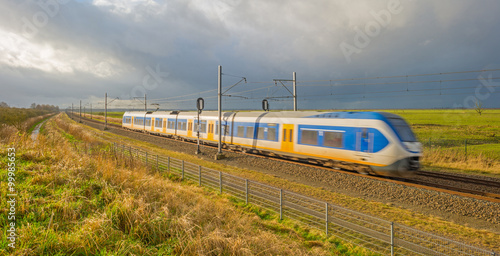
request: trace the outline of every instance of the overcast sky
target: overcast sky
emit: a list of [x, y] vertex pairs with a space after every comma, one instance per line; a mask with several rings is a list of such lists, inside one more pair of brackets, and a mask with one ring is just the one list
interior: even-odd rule
[[[500, 70], [500, 52], [498, 48], [500, 41], [500, 2], [496, 0], [401, 1], [393, 0], [327, 0], [321, 1], [285, 0], [128, 0], [1, 0], [0, 8], [0, 100], [17, 107], [28, 107], [32, 103], [58, 105], [63, 108], [82, 102], [88, 107], [91, 102], [94, 108], [102, 107], [105, 92], [109, 94], [110, 107], [141, 108], [142, 99], [133, 99], [147, 94], [149, 109], [155, 102], [163, 109], [189, 109], [194, 107], [196, 98], [205, 97], [207, 108], [216, 108], [217, 68], [222, 64], [224, 88], [246, 79], [225, 94], [244, 97], [224, 97], [224, 106], [229, 109], [246, 108], [260, 110], [261, 100], [267, 97], [282, 97], [269, 99], [271, 109], [291, 109], [293, 104], [288, 91], [273, 79], [292, 79], [292, 72], [297, 72], [298, 109], [431, 108], [471, 107], [477, 99], [486, 107], [500, 108]], [[438, 73], [489, 70], [490, 71], [446, 74]], [[291, 90], [291, 82], [283, 82]], [[403, 76], [392, 78], [372, 77]]]

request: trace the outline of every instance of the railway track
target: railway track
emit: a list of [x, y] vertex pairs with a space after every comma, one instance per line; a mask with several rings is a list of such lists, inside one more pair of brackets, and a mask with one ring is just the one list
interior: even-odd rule
[[[407, 180], [413, 183], [445, 189], [449, 189], [466, 193], [479, 195], [481, 196], [493, 198], [500, 199], [500, 182], [498, 181], [474, 178], [470, 177], [462, 176], [439, 172], [420, 171], [416, 172], [417, 176]], [[433, 182], [425, 181], [424, 179], [429, 179], [436, 180]], [[440, 183], [435, 182], [436, 181], [440, 181]]]
[[[338, 172], [372, 179], [425, 189], [477, 199], [496, 203], [500, 203], [500, 180], [481, 179], [470, 175], [458, 175], [440, 172], [418, 171], [414, 177], [410, 178], [401, 178], [374, 176], [361, 174], [351, 171], [338, 168], [325, 167], [317, 164], [301, 162], [247, 152], [243, 152], [226, 149], [223, 150], [233, 152], [261, 158], [269, 158], [274, 160], [326, 170]], [[186, 141], [181, 141], [161, 136], [125, 129], [116, 124], [108, 123], [108, 126], [117, 129], [125, 130], [132, 133], [136, 133], [148, 136], [160, 137], [173, 140], [179, 142], [192, 144], [192, 142]], [[83, 117], [81, 119], [87, 122], [92, 122], [104, 126], [103, 122]], [[78, 116], [74, 115], [74, 119], [79, 120]], [[208, 145], [202, 145], [206, 147], [212, 147]]]

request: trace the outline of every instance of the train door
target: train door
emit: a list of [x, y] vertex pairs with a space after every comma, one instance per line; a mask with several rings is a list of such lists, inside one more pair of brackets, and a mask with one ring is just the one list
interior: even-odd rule
[[150, 125], [151, 123], [151, 131], [155, 132], [154, 131], [156, 125], [155, 124], [156, 118], [151, 118]]
[[293, 152], [294, 134], [294, 125], [292, 124], [283, 124], [282, 132], [281, 137], [282, 146], [281, 150], [285, 152]]
[[167, 118], [164, 118], [163, 121], [163, 127], [162, 125], [163, 128], [162, 129], [163, 133], [166, 133], [167, 123]]
[[208, 125], [207, 138], [209, 140], [214, 140], [214, 125], [215, 127], [214, 123], [216, 122], [212, 121], [208, 121]]
[[188, 135], [186, 136], [190, 137], [193, 137], [193, 120], [189, 119], [191, 120], [188, 120]]
[[359, 132], [357, 132], [356, 137], [356, 149], [358, 152], [357, 154], [362, 161], [366, 161], [370, 158], [373, 151], [374, 134], [369, 132], [368, 128], [364, 128]]

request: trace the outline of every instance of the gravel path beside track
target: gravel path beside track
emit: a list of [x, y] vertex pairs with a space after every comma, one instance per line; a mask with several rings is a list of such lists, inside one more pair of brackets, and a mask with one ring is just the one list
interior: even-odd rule
[[[217, 162], [229, 165], [258, 171], [296, 182], [351, 196], [380, 202], [443, 218], [461, 224], [476, 228], [489, 230], [500, 233], [500, 204], [428, 190], [416, 188], [340, 173], [269, 159], [229, 152], [225, 152], [226, 158]], [[189, 144], [168, 139], [117, 129], [111, 127], [109, 131], [116, 134], [155, 144], [167, 149], [194, 155], [196, 144]], [[202, 152], [199, 156], [205, 160], [216, 162], [213, 156], [217, 153], [217, 148], [201, 147]], [[84, 122], [85, 124], [102, 130], [102, 125], [88, 122]]]

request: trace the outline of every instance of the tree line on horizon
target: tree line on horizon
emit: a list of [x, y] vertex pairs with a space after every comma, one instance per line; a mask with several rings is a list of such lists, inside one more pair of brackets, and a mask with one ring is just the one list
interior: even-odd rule
[[22, 130], [24, 126], [24, 122], [29, 119], [34, 117], [41, 116], [52, 113], [56, 113], [59, 112], [59, 107], [57, 106], [45, 104], [40, 105], [40, 104], [33, 103], [30, 108], [20, 108], [10, 107], [6, 102], [0, 102], [0, 129], [6, 126], [14, 126], [17, 130]]

